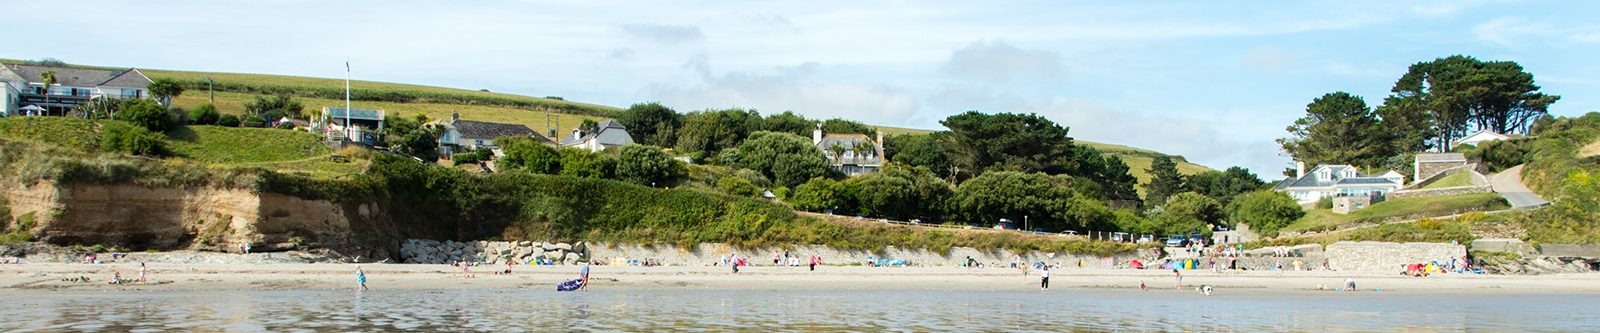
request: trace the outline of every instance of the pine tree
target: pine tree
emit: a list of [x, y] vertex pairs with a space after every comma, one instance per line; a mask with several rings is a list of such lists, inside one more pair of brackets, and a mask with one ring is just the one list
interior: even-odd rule
[[1163, 205], [1169, 197], [1183, 191], [1184, 178], [1178, 171], [1175, 163], [1170, 156], [1163, 155], [1156, 158], [1153, 162], [1151, 168], [1146, 171], [1153, 177], [1146, 186], [1145, 202], [1152, 205]]

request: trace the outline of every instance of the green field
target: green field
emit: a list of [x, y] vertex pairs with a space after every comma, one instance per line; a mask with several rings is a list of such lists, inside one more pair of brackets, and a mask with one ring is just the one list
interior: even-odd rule
[[[513, 108], [481, 105], [425, 103], [406, 103], [363, 101], [353, 101], [351, 107], [358, 108], [386, 110], [392, 116], [410, 117], [420, 113], [426, 115], [431, 120], [441, 120], [448, 119], [452, 113], [460, 112], [462, 119], [504, 123], [523, 124], [543, 135], [547, 133], [546, 118], [545, 112]], [[215, 105], [222, 114], [243, 114], [245, 103], [258, 95], [239, 93], [219, 93], [215, 94]], [[600, 121], [608, 118], [560, 113], [550, 113], [550, 125], [556, 129], [558, 136], [569, 133], [585, 119]], [[344, 107], [344, 100], [299, 97], [295, 99], [303, 104], [308, 116], [318, 114], [324, 106]], [[190, 109], [209, 102], [205, 93], [188, 92], [175, 99], [173, 103], [175, 107]]]
[[[152, 78], [170, 78], [182, 81], [189, 87], [188, 93], [200, 95], [204, 93], [206, 85], [202, 82], [208, 77], [216, 82], [212, 87], [218, 91], [265, 93], [285, 91], [297, 96], [322, 95], [317, 97], [330, 98], [343, 95], [345, 81], [341, 79], [258, 74], [180, 71], [149, 69], [140, 70]], [[353, 92], [370, 93], [373, 98], [394, 98], [407, 97], [416, 98], [415, 102], [429, 102], [435, 100], [461, 101], [468, 102], [460, 104], [482, 104], [506, 106], [546, 106], [583, 113], [612, 114], [621, 109], [615, 107], [503, 93], [407, 84], [352, 80], [349, 87]]]
[[1424, 186], [1423, 189], [1431, 189], [1455, 187], [1468, 186], [1472, 185], [1471, 182], [1471, 172], [1459, 172], [1454, 174], [1446, 176]]
[[1280, 230], [1284, 231], [1315, 231], [1330, 230], [1351, 224], [1402, 220], [1449, 215], [1470, 211], [1488, 211], [1509, 208], [1503, 199], [1496, 193], [1478, 193], [1461, 195], [1387, 200], [1353, 212], [1349, 214], [1337, 214], [1328, 209], [1315, 209], [1307, 211], [1305, 216]]
[[[260, 168], [282, 172], [320, 177], [334, 177], [358, 173], [366, 167], [366, 161], [335, 162], [333, 156], [338, 152], [322, 144], [317, 135], [301, 131], [258, 128], [237, 128], [210, 126], [186, 126], [166, 134], [164, 145], [173, 155], [167, 160], [177, 163], [195, 164], [216, 168]], [[92, 152], [99, 150], [99, 124], [93, 121], [60, 117], [0, 118], [0, 138], [48, 143], [79, 151]]]

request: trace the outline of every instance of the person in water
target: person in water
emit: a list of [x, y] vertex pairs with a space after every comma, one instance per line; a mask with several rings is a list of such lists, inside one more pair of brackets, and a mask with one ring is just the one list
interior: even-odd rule
[[1048, 280], [1049, 280], [1052, 267], [1049, 265], [1044, 265], [1041, 269], [1041, 290], [1048, 290]]
[[1174, 274], [1176, 279], [1176, 288], [1180, 289], [1183, 287], [1182, 282], [1182, 278], [1181, 273], [1178, 268], [1174, 268], [1173, 271]]
[[586, 263], [580, 270], [580, 277], [582, 281], [580, 288], [580, 290], [586, 290], [588, 285], [590, 269], [590, 265]]
[[357, 290], [360, 292], [364, 292], [368, 290], [366, 283], [367, 279], [363, 271], [360, 266], [357, 266], [356, 269], [358, 286]]

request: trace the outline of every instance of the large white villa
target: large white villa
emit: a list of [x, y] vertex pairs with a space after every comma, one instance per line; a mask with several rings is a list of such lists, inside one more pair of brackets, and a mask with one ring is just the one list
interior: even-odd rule
[[[0, 64], [0, 116], [27, 115], [63, 115], [79, 104], [97, 98], [125, 99], [130, 98], [149, 98], [148, 85], [153, 81], [136, 69], [103, 69], [68, 67], [43, 66], [19, 64]], [[47, 89], [44, 78], [47, 73], [52, 74], [56, 80]]]
[[1304, 164], [1297, 164], [1297, 177], [1287, 179], [1275, 186], [1276, 190], [1285, 192], [1302, 204], [1312, 204], [1324, 198], [1340, 196], [1361, 197], [1382, 197], [1403, 187], [1405, 176], [1395, 171], [1391, 170], [1381, 175], [1373, 176], [1361, 174], [1355, 167], [1348, 165], [1319, 165], [1308, 171], [1304, 169]]

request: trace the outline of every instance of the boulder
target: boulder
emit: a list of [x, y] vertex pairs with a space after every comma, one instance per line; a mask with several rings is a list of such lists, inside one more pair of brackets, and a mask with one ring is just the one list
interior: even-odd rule
[[556, 244], [552, 243], [545, 243], [540, 247], [545, 251], [552, 251], [557, 249]]
[[564, 251], [565, 252], [572, 251], [574, 247], [570, 244], [566, 243], [559, 243], [554, 246], [555, 249]]

